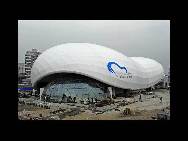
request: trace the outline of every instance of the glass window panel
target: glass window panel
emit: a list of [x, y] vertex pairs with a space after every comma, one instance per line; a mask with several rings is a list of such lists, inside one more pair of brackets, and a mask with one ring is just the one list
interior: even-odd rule
[[92, 80], [86, 79], [74, 79], [74, 80], [70, 78], [63, 78], [65, 79], [60, 79], [50, 83], [51, 84], [47, 85], [44, 92], [52, 98], [59, 99], [57, 98], [61, 99], [64, 93], [67, 96], [85, 98], [93, 98], [102, 99], [104, 96], [104, 86], [100, 83], [96, 82]]

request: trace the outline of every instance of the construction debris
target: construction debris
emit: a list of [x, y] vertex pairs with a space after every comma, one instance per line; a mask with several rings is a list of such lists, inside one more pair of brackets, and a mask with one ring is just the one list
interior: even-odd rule
[[157, 114], [157, 120], [170, 120], [170, 113], [168, 112], [161, 112]]
[[114, 104], [114, 102], [111, 98], [107, 98], [107, 99], [102, 100], [95, 104], [97, 107], [102, 107], [107, 105]]
[[48, 120], [60, 120], [60, 118], [57, 114], [56, 116], [52, 116], [47, 119]]
[[123, 115], [131, 115], [131, 111], [130, 108], [126, 108], [123, 112]]
[[[50, 120], [73, 119], [80, 118], [80, 115], [89, 115], [89, 117], [94, 117], [91, 119], [99, 119], [104, 116], [108, 117], [108, 116], [112, 114], [117, 115], [116, 118], [127, 119], [145, 119], [166, 120], [170, 120], [170, 112], [169, 93], [164, 95], [164, 92], [167, 93], [164, 89], [160, 91], [156, 91], [153, 95], [142, 95], [142, 101], [144, 102], [139, 102], [139, 94], [129, 98], [123, 97], [118, 97], [115, 99], [107, 98], [103, 100], [96, 100], [94, 99], [89, 101], [89, 98], [81, 99], [73, 99], [74, 103], [73, 102], [69, 103], [57, 103], [42, 101], [38, 99], [33, 97], [27, 98], [18, 98], [18, 118], [22, 120]], [[163, 103], [160, 103], [159, 97], [163, 97]], [[78, 103], [83, 99], [83, 103]]]

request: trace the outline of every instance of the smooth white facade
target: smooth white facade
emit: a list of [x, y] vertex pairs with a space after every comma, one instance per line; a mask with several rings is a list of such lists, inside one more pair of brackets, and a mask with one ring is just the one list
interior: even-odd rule
[[84, 75], [115, 87], [126, 89], [138, 89], [147, 88], [157, 83], [162, 79], [163, 75], [163, 69], [161, 65], [157, 62], [151, 59], [140, 57], [127, 57], [121, 53], [106, 47], [98, 45], [85, 43], [68, 43], [56, 46], [47, 50], [40, 55], [35, 62], [32, 68], [31, 77], [32, 85], [36, 86], [38, 82], [39, 84], [41, 79], [51, 74], [58, 73], [72, 73]]

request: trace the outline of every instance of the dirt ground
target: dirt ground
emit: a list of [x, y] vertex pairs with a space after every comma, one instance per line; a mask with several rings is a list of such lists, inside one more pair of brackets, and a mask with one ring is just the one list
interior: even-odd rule
[[[112, 109], [113, 110], [108, 110], [104, 112], [100, 113], [94, 112], [92, 110], [81, 108], [82, 110], [78, 112], [79, 113], [72, 116], [64, 116], [63, 112], [60, 111], [60, 112], [56, 114], [52, 114], [52, 111], [56, 110], [63, 105], [61, 105], [56, 104], [55, 107], [53, 107], [49, 109], [38, 107], [31, 105], [26, 105], [18, 104], [18, 115], [19, 119], [31, 119], [31, 117], [53, 117], [50, 119], [55, 120], [153, 120], [152, 116], [153, 117], [163, 109], [170, 107], [170, 95], [169, 90], [163, 89], [159, 89], [161, 90], [156, 90], [154, 91], [155, 95], [142, 95], [142, 102], [139, 101], [139, 96], [134, 96], [134, 100], [138, 101], [131, 104]], [[130, 108], [131, 112], [132, 113], [128, 115], [124, 115], [123, 112], [126, 108]], [[164, 98], [163, 99], [162, 102], [160, 101], [160, 97]], [[117, 106], [115, 105], [111, 105], [108, 107]]]
[[136, 114], [134, 115], [128, 115], [126, 116], [124, 115], [120, 112], [113, 111], [111, 112], [107, 112], [103, 114], [98, 114], [98, 115], [90, 113], [87, 111], [78, 115], [65, 117], [63, 120], [154, 120], [151, 117], [158, 113], [161, 110], [144, 110], [142, 111], [136, 111]]

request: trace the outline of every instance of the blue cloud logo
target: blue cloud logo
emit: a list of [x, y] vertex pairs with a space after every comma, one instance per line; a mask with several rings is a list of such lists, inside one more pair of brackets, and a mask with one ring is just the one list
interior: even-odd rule
[[128, 72], [126, 67], [124, 66], [121, 67], [118, 63], [114, 62], [108, 62], [107, 67], [110, 72], [115, 74], [116, 75], [115, 71], [112, 69], [112, 65], [116, 65], [118, 67], [122, 70], [125, 70], [126, 74]]

